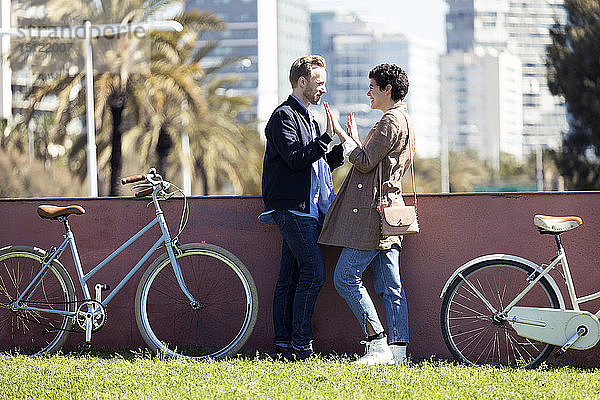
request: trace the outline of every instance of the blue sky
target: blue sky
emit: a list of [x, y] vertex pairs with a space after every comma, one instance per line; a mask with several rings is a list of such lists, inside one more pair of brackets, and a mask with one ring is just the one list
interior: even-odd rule
[[381, 18], [390, 24], [398, 24], [399, 29], [408, 35], [428, 39], [434, 42], [440, 50], [445, 50], [445, 42], [444, 19], [447, 6], [444, 0], [308, 0], [311, 10], [320, 9], [327, 9], [353, 11], [366, 16], [375, 16]]

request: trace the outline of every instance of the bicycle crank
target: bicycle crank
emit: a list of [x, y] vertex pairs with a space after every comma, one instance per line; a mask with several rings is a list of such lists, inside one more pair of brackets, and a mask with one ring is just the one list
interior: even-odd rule
[[103, 327], [106, 321], [106, 312], [104, 306], [99, 302], [95, 300], [86, 300], [81, 303], [78, 308], [76, 314], [76, 321], [78, 326], [86, 332], [86, 337], [86, 341], [90, 341], [91, 337], [87, 337], [90, 334], [97, 331]]

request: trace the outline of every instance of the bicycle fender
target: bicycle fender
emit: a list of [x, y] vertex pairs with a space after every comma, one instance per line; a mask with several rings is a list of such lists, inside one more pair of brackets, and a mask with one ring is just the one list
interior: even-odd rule
[[[488, 255], [481, 256], [471, 260], [459, 267], [446, 282], [441, 293], [440, 298], [443, 298], [447, 290], [451, 284], [461, 272], [462, 272], [473, 265], [478, 263], [493, 260], [508, 260], [522, 263], [541, 273], [544, 270], [540, 266], [529, 260], [518, 256], [506, 254], [490, 254]], [[544, 277], [555, 291], [560, 305], [560, 309], [565, 309], [565, 303], [561, 292], [558, 286], [552, 277], [549, 274]]]

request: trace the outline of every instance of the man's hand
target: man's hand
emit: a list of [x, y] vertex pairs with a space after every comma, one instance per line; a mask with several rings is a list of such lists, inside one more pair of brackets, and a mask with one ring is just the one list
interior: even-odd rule
[[330, 112], [329, 107], [327, 102], [324, 102], [324, 105], [326, 113], [327, 120], [326, 133], [332, 138], [334, 137], [333, 124], [333, 122], [331, 118], [330, 117]]
[[335, 119], [334, 119], [328, 104], [327, 102], [324, 102], [324, 105], [327, 117], [327, 132], [332, 138], [334, 133], [339, 136], [341, 143], [342, 143], [346, 140], [343, 129], [339, 122]]

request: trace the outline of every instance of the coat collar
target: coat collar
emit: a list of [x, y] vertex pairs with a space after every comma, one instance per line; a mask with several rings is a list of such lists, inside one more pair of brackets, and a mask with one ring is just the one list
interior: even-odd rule
[[406, 103], [402, 102], [397, 102], [395, 105], [390, 108], [387, 112], [394, 110], [402, 111], [403, 112], [407, 112], [407, 107]]
[[311, 115], [308, 109], [293, 96], [289, 94], [287, 101], [292, 108], [293, 109], [298, 112], [304, 115], [308, 118], [310, 119]]

